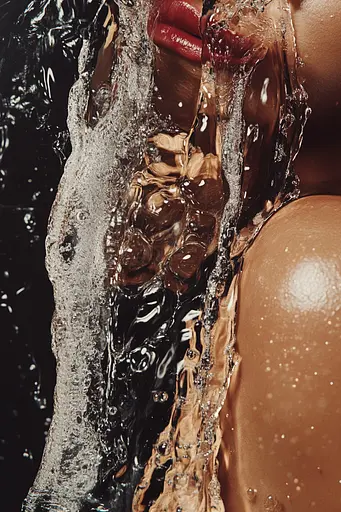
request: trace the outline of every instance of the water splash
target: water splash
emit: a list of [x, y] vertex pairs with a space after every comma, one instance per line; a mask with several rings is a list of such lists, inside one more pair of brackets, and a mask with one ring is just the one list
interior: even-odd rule
[[107, 36], [95, 62], [91, 36], [85, 40], [80, 60], [80, 78], [73, 89], [70, 101], [69, 124], [73, 148], [52, 213], [47, 243], [49, 272], [55, 291], [54, 345], [58, 368], [54, 415], [42, 467], [26, 501], [25, 510], [64, 510], [69, 512], [99, 510], [162, 512], [166, 510], [224, 511], [217, 474], [217, 455], [221, 438], [219, 414], [240, 359], [234, 351], [238, 274], [244, 252], [271, 213], [299, 193], [292, 165], [300, 144], [307, 113], [305, 93], [296, 81], [294, 40], [288, 4], [279, 0], [266, 7], [264, 2], [218, 2], [208, 10], [205, 4], [206, 24], [202, 29], [202, 66], [196, 113], [186, 130], [158, 109], [159, 91], [156, 72], [153, 80], [153, 48], [147, 34], [148, 5], [140, 1], [108, 3], [105, 24]]

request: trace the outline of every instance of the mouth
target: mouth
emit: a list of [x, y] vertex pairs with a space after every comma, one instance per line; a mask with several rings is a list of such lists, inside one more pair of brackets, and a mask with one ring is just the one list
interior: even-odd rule
[[148, 32], [153, 41], [157, 46], [165, 48], [194, 63], [199, 64], [210, 60], [218, 67], [223, 68], [227, 65], [238, 66], [252, 63], [257, 60], [261, 52], [254, 38], [233, 32], [224, 22], [217, 22], [214, 17], [206, 16], [202, 19], [200, 8], [184, 0], [156, 0], [148, 24]]
[[202, 43], [200, 29], [201, 10], [187, 2], [183, 0], [162, 0], [153, 8], [148, 25], [148, 31], [150, 36], [155, 44], [160, 47], [165, 48], [192, 62], [200, 64], [202, 56]]

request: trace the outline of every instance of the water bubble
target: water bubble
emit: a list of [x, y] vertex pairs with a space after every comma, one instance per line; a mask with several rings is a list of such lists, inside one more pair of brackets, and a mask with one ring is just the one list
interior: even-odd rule
[[157, 447], [158, 453], [163, 456], [167, 454], [169, 451], [169, 443], [166, 441], [159, 443], [159, 445]]
[[153, 401], [157, 403], [163, 403], [167, 401], [168, 399], [168, 393], [165, 391], [153, 391], [152, 393]]
[[24, 215], [24, 222], [26, 225], [27, 230], [31, 233], [33, 232], [36, 225], [36, 220], [35, 222], [34, 216], [32, 212], [29, 212]]
[[31, 451], [30, 450], [26, 448], [23, 453], [23, 457], [30, 460], [33, 460], [33, 456]]
[[197, 358], [198, 356], [198, 352], [194, 350], [190, 349], [189, 348], [186, 352], [186, 355], [189, 360], [193, 360]]
[[79, 210], [77, 213], [76, 217], [79, 222], [83, 222], [86, 218], [86, 214], [83, 210]]
[[155, 353], [149, 350], [145, 347], [139, 347], [130, 352], [130, 366], [133, 373], [140, 373], [144, 372], [150, 368], [153, 363], [155, 359]]
[[198, 269], [205, 256], [206, 248], [200, 243], [188, 243], [174, 253], [170, 259], [169, 265], [172, 272], [177, 275], [184, 279], [188, 279], [193, 276]]

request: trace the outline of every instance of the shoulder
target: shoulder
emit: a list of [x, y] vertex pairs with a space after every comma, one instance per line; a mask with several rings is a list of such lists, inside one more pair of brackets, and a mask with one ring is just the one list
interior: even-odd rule
[[[331, 396], [331, 391], [335, 392], [335, 405], [341, 413], [341, 378], [339, 378], [341, 365], [341, 256], [341, 197], [327, 196], [314, 196], [301, 199], [286, 206], [275, 214], [263, 229], [246, 255], [244, 268], [241, 276], [238, 300], [237, 335], [237, 347], [242, 359], [242, 372], [245, 378], [244, 384], [252, 386], [253, 378], [257, 372], [258, 394], [262, 386], [265, 397], [268, 393], [278, 398], [278, 403], [290, 405], [292, 414], [299, 414], [303, 400], [312, 401], [314, 394], [322, 399], [324, 395]], [[288, 409], [276, 409], [277, 421], [289, 422]], [[314, 380], [314, 373], [326, 375], [324, 379]], [[331, 390], [329, 382], [335, 383], [335, 387]], [[299, 389], [301, 401], [296, 399]], [[252, 389], [247, 392], [252, 397]]]
[[265, 303], [271, 300], [272, 309], [283, 316], [310, 313], [321, 314], [332, 313], [340, 302], [341, 272], [341, 196], [310, 196], [296, 201], [282, 208], [265, 225], [246, 255], [241, 280], [241, 301], [244, 293], [248, 296], [247, 302]]
[[251, 485], [258, 490], [257, 503], [265, 503], [270, 493], [286, 507], [289, 498], [291, 512], [310, 512], [312, 505], [317, 510], [340, 510], [341, 502], [340, 467], [341, 445], [340, 427], [341, 417], [341, 322], [340, 301], [341, 279], [340, 237], [341, 227], [341, 197], [316, 196], [302, 199], [284, 207], [269, 220], [246, 255], [243, 271], [240, 277], [237, 326], [237, 350], [242, 358], [235, 382], [233, 399], [227, 402], [229, 420], [234, 422], [232, 430], [224, 415], [222, 422], [224, 435], [223, 443], [235, 447], [231, 454], [228, 473], [223, 473], [223, 480], [229, 474], [238, 495], [246, 502], [245, 490]]

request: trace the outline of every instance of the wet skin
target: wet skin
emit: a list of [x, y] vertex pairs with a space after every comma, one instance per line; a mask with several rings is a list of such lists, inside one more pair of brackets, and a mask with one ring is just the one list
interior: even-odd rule
[[[341, 89], [339, 85], [341, 80], [341, 24], [339, 20], [339, 0], [293, 0], [291, 5], [296, 34], [299, 55], [304, 63], [297, 71], [309, 95], [309, 104], [313, 110], [305, 134], [304, 143], [296, 163], [296, 171], [300, 177], [302, 194], [327, 194], [334, 193], [341, 194], [341, 178], [338, 166], [341, 156], [341, 147], [338, 142], [338, 135], [341, 129]], [[188, 129], [196, 112], [197, 98], [200, 83], [201, 69], [200, 63], [185, 58], [165, 45], [158, 45], [156, 49], [156, 83], [158, 87], [160, 100], [156, 100], [158, 107], [163, 114], [170, 114], [175, 123], [184, 129]], [[187, 4], [196, 9], [199, 17], [202, 9], [202, 0], [188, 0]], [[172, 5], [175, 0], [165, 0], [163, 6]], [[170, 95], [169, 86], [172, 82], [172, 92]], [[156, 7], [161, 3], [156, 0]], [[158, 21], [154, 16], [154, 24]]]
[[[287, 511], [296, 512], [320, 511], [336, 512], [341, 509], [341, 438], [339, 430], [341, 410], [340, 387], [341, 351], [339, 345], [341, 339], [340, 294], [341, 285], [340, 240], [341, 220], [340, 135], [341, 127], [341, 28], [339, 0], [293, 0], [291, 5], [299, 53], [305, 64], [298, 70], [309, 96], [313, 112], [307, 127], [304, 142], [295, 167], [301, 179], [301, 187], [303, 198], [285, 207], [268, 222], [247, 254], [240, 278], [240, 294], [237, 329], [238, 350], [242, 358], [242, 363], [234, 385], [235, 389], [230, 416], [226, 419], [227, 409], [221, 414], [224, 437], [221, 453], [220, 478], [226, 509], [235, 512]], [[157, 70], [156, 80], [161, 97], [159, 107], [184, 129], [188, 128], [196, 107], [196, 95], [199, 87], [200, 65], [161, 45], [157, 50]], [[189, 0], [190, 4], [201, 12], [201, 1]], [[170, 74], [175, 82], [171, 98], [169, 92]], [[248, 488], [257, 490], [254, 501], [250, 501], [253, 492], [246, 493]], [[279, 502], [277, 509], [274, 503], [276, 498]]]

